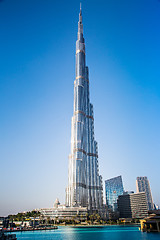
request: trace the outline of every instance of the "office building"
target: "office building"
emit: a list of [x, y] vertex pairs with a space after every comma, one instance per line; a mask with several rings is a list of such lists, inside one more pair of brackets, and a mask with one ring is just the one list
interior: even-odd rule
[[106, 204], [108, 207], [108, 209], [113, 211], [113, 212], [117, 210], [117, 202], [118, 196], [123, 194], [124, 190], [123, 189], [123, 185], [122, 178], [123, 177], [120, 176], [116, 177], [109, 179], [105, 181], [105, 186], [106, 200]]
[[148, 207], [148, 210], [152, 210], [154, 209], [154, 205], [153, 203], [151, 191], [149, 182], [146, 176], [144, 177], [137, 177], [136, 182], [137, 193], [141, 192], [145, 192], [146, 194], [147, 203]]
[[141, 219], [147, 216], [148, 215], [148, 211], [146, 197], [145, 192], [140, 192], [142, 193], [137, 193], [121, 195], [118, 198], [118, 209], [120, 218], [139, 218]]

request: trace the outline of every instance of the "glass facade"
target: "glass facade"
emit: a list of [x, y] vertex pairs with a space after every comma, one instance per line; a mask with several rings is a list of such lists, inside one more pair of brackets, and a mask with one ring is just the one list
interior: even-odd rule
[[89, 71], [86, 65], [85, 45], [84, 40], [83, 34], [82, 13], [80, 8], [79, 20], [78, 25], [78, 38], [76, 42], [76, 75], [74, 83], [74, 111], [72, 119], [71, 130], [71, 153], [69, 157], [68, 180], [68, 186], [66, 189], [66, 206], [82, 206], [86, 207], [90, 210], [97, 209], [101, 208], [103, 201], [102, 186], [102, 182], [100, 174], [99, 176], [98, 155], [98, 148], [97, 143], [94, 138], [94, 127], [93, 106], [90, 102], [89, 93]]
[[119, 177], [112, 178], [105, 181], [105, 185], [106, 199], [106, 205], [109, 207], [107, 208], [113, 211], [116, 211], [118, 207], [117, 204], [118, 196], [123, 194], [123, 185], [122, 178], [121, 176], [117, 176]]

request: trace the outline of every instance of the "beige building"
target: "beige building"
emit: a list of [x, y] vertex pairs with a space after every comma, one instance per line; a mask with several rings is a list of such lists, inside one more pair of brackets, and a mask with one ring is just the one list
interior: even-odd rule
[[154, 208], [154, 206], [152, 196], [149, 182], [146, 176], [144, 177], [137, 177], [136, 182], [137, 193], [141, 192], [145, 192], [147, 201], [148, 210], [153, 210]]
[[144, 218], [148, 216], [148, 209], [147, 205], [146, 196], [145, 192], [140, 192], [142, 193], [137, 193], [121, 195], [118, 198], [118, 209], [120, 214], [120, 218], [138, 218], [140, 219]]

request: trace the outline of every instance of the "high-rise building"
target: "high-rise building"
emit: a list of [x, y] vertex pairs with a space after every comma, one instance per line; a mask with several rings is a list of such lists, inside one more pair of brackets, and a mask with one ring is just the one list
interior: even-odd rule
[[98, 157], [98, 147], [94, 137], [94, 125], [93, 106], [90, 102], [89, 91], [89, 70], [86, 65], [86, 61], [85, 44], [83, 35], [82, 12], [81, 7], [80, 9], [78, 27], [78, 38], [76, 42], [76, 75], [74, 83], [74, 111], [72, 119], [71, 128], [71, 153], [69, 157], [68, 178], [68, 186], [66, 189], [66, 205], [71, 207], [75, 206], [81, 206], [86, 207], [90, 210], [97, 210], [101, 208], [103, 203], [102, 182], [102, 178], [99, 174]]
[[106, 201], [106, 205], [107, 205], [109, 210], [116, 211], [117, 209], [117, 202], [118, 196], [123, 194], [123, 185], [122, 178], [123, 177], [119, 176], [117, 177], [116, 177], [109, 179], [105, 181], [105, 185]]
[[144, 177], [137, 177], [136, 182], [137, 193], [141, 192], [145, 192], [146, 194], [147, 203], [148, 207], [148, 210], [152, 210], [154, 209], [154, 205], [153, 203], [151, 191], [149, 182], [146, 176]]
[[121, 218], [143, 218], [147, 216], [148, 214], [147, 204], [145, 192], [140, 192], [142, 193], [138, 193], [128, 194], [120, 195], [118, 198], [118, 207], [119, 213]]

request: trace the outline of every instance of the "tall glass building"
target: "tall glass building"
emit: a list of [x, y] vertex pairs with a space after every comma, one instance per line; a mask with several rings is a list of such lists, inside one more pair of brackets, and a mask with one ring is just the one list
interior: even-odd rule
[[123, 185], [122, 178], [121, 176], [117, 176], [119, 177], [112, 178], [105, 181], [105, 185], [106, 201], [106, 205], [109, 207], [107, 208], [113, 211], [116, 211], [118, 207], [117, 204], [118, 196], [122, 195], [124, 190], [123, 189]]
[[144, 177], [137, 177], [136, 182], [137, 193], [141, 192], [145, 192], [146, 196], [147, 203], [148, 207], [148, 210], [153, 210], [154, 208], [154, 206], [152, 196], [149, 182], [146, 176]]
[[82, 12], [81, 7], [80, 9], [78, 27], [78, 38], [76, 42], [76, 74], [74, 82], [74, 109], [71, 126], [71, 154], [69, 155], [68, 178], [68, 186], [66, 189], [66, 206], [80, 206], [86, 207], [90, 210], [97, 210], [101, 208], [103, 203], [102, 182], [102, 178], [99, 174], [98, 157], [98, 147], [94, 137], [94, 125], [93, 106], [90, 102], [89, 91], [89, 70], [86, 64], [85, 42], [83, 35]]

